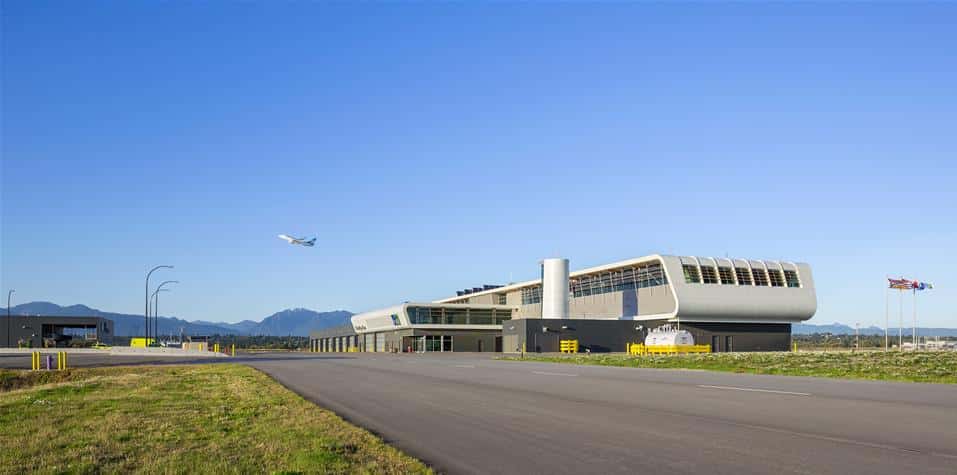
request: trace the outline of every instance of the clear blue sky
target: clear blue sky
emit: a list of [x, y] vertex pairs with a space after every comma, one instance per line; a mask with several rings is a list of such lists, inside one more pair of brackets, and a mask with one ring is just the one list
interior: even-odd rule
[[[442, 298], [463, 287], [533, 278], [542, 257], [570, 257], [573, 269], [654, 253], [796, 260], [811, 263], [818, 288], [819, 312], [812, 322], [884, 325], [884, 277], [889, 274], [931, 281], [938, 288], [920, 297], [921, 325], [957, 327], [955, 262], [957, 245], [957, 5], [879, 5], [441, 4], [337, 5], [301, 2], [2, 2], [2, 290], [16, 288], [15, 302], [45, 300], [137, 314], [143, 310], [143, 276], [150, 265], [170, 263], [178, 268], [153, 275], [183, 281], [162, 299], [162, 312], [190, 319], [234, 321], [260, 318], [286, 307], [363, 311], [403, 301]], [[319, 248], [305, 249], [278, 241], [276, 233], [319, 235]]]

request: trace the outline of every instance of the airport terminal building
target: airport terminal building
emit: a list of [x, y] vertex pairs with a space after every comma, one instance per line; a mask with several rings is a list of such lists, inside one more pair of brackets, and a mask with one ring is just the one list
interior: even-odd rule
[[659, 255], [653, 255], [570, 272], [566, 259], [547, 259], [541, 263], [542, 278], [503, 286], [490, 285], [458, 291], [454, 296], [432, 302], [408, 303], [352, 316], [352, 326], [312, 333], [312, 351], [417, 352], [467, 351], [480, 352], [557, 351], [560, 339], [577, 339], [584, 351], [624, 351], [628, 343], [641, 342], [649, 330], [668, 323], [690, 332], [698, 344], [710, 344], [713, 351], [784, 351], [790, 348], [791, 324], [811, 319], [817, 308], [811, 268], [806, 264], [781, 261]]

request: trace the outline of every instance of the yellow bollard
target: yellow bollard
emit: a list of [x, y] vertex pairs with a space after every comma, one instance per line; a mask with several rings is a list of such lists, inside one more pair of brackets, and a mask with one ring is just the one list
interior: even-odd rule
[[232, 344], [231, 347], [231, 354], [234, 358], [235, 354], [235, 344]]
[[39, 352], [35, 351], [31, 353], [32, 363], [32, 370], [37, 372], [40, 368], [40, 357]]

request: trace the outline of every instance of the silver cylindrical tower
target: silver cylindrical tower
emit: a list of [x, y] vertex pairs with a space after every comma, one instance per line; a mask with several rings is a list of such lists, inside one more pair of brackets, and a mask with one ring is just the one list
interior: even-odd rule
[[569, 317], [569, 260], [562, 258], [550, 258], [542, 261], [542, 318], [551, 319], [565, 318]]

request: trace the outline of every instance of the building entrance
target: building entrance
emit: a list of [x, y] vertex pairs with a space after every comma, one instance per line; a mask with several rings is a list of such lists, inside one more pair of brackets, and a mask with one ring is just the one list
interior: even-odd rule
[[418, 336], [414, 337], [414, 351], [419, 353], [430, 352], [450, 352], [454, 351], [453, 337], [450, 335], [427, 335], [423, 336]]

